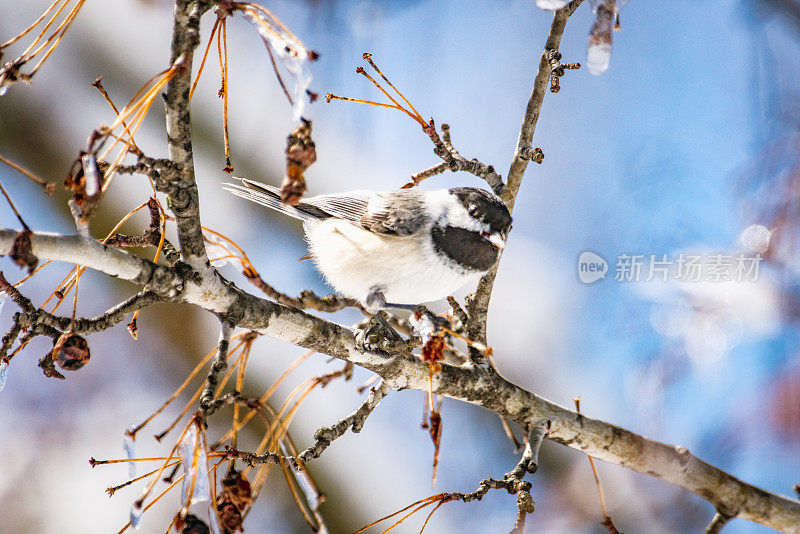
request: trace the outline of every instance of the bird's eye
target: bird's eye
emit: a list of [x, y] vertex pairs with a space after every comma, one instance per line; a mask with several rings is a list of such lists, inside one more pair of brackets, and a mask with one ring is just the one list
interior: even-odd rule
[[477, 215], [478, 211], [478, 209], [476, 205], [470, 205], [468, 209], [468, 211], [469, 215], [473, 216], [473, 217]]

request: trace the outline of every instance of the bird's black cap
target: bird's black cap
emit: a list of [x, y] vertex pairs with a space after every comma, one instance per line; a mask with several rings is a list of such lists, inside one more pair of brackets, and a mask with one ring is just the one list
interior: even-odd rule
[[483, 189], [471, 187], [462, 187], [449, 190], [468, 211], [470, 215], [476, 219], [489, 225], [491, 230], [503, 233], [507, 232], [511, 228], [512, 219], [509, 211], [506, 205], [495, 195]]

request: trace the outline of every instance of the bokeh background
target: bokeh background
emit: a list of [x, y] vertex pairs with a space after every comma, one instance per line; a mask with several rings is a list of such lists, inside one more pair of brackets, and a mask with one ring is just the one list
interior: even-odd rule
[[[702, 458], [753, 484], [788, 496], [800, 478], [800, 384], [797, 238], [799, 169], [800, 3], [795, 0], [675, 0], [668, 2], [632, 1], [623, 7], [610, 70], [601, 76], [569, 70], [558, 95], [547, 94], [534, 141], [547, 155], [542, 165], [530, 165], [517, 202], [514, 230], [502, 261], [491, 309], [489, 333], [498, 369], [506, 378], [565, 406], [581, 395], [583, 412], [666, 442], [683, 445]], [[32, 533], [117, 532], [139, 490], [121, 490], [110, 500], [103, 489], [126, 479], [125, 466], [89, 468], [88, 457], [120, 457], [123, 430], [157, 408], [217, 339], [214, 319], [189, 307], [155, 306], [142, 312], [138, 342], [122, 326], [91, 337], [92, 363], [63, 382], [46, 379], [35, 364], [48, 345], [39, 339], [14, 360], [0, 398], [0, 531]], [[265, 4], [322, 58], [313, 66], [313, 91], [375, 99], [374, 87], [353, 72], [367, 50], [423, 114], [450, 124], [457, 149], [506, 173], [552, 15], [529, 0], [483, 2], [273, 1]], [[0, 153], [59, 183], [91, 130], [114, 116], [90, 83], [99, 75], [117, 104], [126, 102], [149, 77], [167, 66], [171, 13], [169, 1], [88, 2], [67, 37], [28, 88], [19, 83], [0, 99]], [[348, 532], [436, 491], [472, 491], [482, 477], [503, 475], [517, 459], [495, 416], [476, 407], [444, 400], [442, 451], [436, 488], [429, 487], [433, 445], [420, 427], [423, 393], [399, 392], [384, 400], [361, 434], [342, 437], [311, 468], [328, 499], [320, 509], [333, 532]], [[238, 240], [267, 281], [291, 295], [305, 288], [329, 291], [309, 262], [296, 262], [306, 251], [299, 224], [262, 211], [223, 192], [222, 112], [214, 51], [192, 106], [195, 150], [204, 223]], [[320, 99], [308, 108], [319, 158], [306, 175], [311, 194], [361, 188], [390, 189], [405, 183], [411, 173], [438, 162], [419, 126], [398, 112]], [[284, 137], [295, 127], [257, 32], [239, 16], [229, 23], [231, 144], [236, 173], [278, 185], [282, 177]], [[610, 277], [588, 286], [577, 280], [577, 257], [588, 249], [613, 262], [619, 254], [746, 253], [767, 246], [757, 282], [726, 284], [622, 283]], [[659, 481], [600, 462], [609, 512], [624, 532], [698, 532], [711, 519], [713, 508], [700, 498]], [[602, 532], [598, 499], [586, 457], [565, 447], [544, 443], [540, 470], [532, 479], [536, 511], [528, 520], [528, 532]], [[428, 532], [505, 532], [514, 524], [514, 498], [495, 490], [479, 503], [445, 505], [430, 521]], [[0, 178], [34, 230], [72, 232], [62, 188], [49, 198], [19, 173], [0, 165]], [[349, 413], [362, 399], [354, 389], [371, 375], [359, 369], [350, 383], [334, 383], [311, 395], [291, 429], [300, 446], [310, 441], [314, 430]], [[308, 532], [277, 472], [245, 524], [247, 532]], [[262, 393], [302, 350], [261, 338], [248, 367], [248, 389]], [[142, 177], [119, 176], [92, 225], [94, 236], [104, 235], [121, 215], [148, 196]], [[80, 285], [79, 314], [98, 314], [136, 289], [89, 272]], [[566, 61], [585, 61], [587, 35], [593, 19], [588, 1], [569, 22], [561, 48]], [[0, 22], [0, 42], [27, 26], [49, 2], [6, 2]], [[165, 154], [163, 115], [156, 105], [135, 139], [148, 155]], [[144, 515], [142, 532], [163, 532], [178, 504], [176, 494]], [[67, 271], [60, 265], [46, 270], [22, 289], [40, 303]], [[338, 369], [340, 364], [315, 355], [280, 389], [284, 396], [302, 379]], [[424, 182], [426, 188], [479, 184], [472, 175], [447, 173]], [[136, 442], [140, 456], [165, 452], [144, 431]], [[766, 529], [737, 519], [725, 528], [730, 533], [766, 533]], [[221, 270], [244, 288], [255, 291], [230, 265]], [[18, 226], [10, 210], [0, 208], [0, 225]], [[422, 517], [398, 527], [399, 532], [418, 532]], [[6, 302], [0, 320], [6, 326], [15, 306]], [[1, 268], [18, 279], [17, 268], [6, 258]], [[342, 311], [335, 319], [352, 324], [358, 316]], [[170, 421], [166, 416], [150, 428], [156, 433]], [[128, 233], [148, 224], [138, 217]], [[206, 37], [214, 15], [202, 21]]]

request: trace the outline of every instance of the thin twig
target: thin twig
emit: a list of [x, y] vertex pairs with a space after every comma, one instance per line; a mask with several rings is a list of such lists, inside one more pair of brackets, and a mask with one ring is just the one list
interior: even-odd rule
[[728, 521], [729, 522], [733, 517], [717, 511], [714, 516], [712, 520], [705, 530], [705, 534], [718, 534], [722, 529]]
[[204, 388], [200, 398], [200, 403], [201, 409], [206, 416], [211, 415], [216, 408], [212, 404], [215, 391], [219, 381], [219, 376], [227, 367], [227, 359], [232, 327], [227, 323], [221, 320], [220, 335], [217, 352], [212, 360], [211, 367], [207, 376]]

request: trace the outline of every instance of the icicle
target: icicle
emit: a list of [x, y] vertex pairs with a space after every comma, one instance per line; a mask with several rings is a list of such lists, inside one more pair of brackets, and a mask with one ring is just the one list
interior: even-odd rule
[[306, 91], [310, 85], [312, 77], [308, 64], [313, 53], [309, 50], [298, 40], [265, 14], [259, 11], [245, 10], [242, 15], [255, 25], [265, 44], [271, 48], [277, 58], [290, 74], [294, 80], [294, 87], [289, 91], [293, 105], [293, 120], [298, 121], [303, 113], [307, 96]]
[[[132, 432], [135, 426], [130, 426], [125, 432], [123, 436], [123, 448], [128, 459], [131, 460], [135, 458], [135, 438]], [[132, 462], [128, 462], [129, 472], [129, 478], [136, 478], [136, 462], [130, 461]]]
[[[317, 511], [319, 507], [324, 501], [324, 497], [314, 483], [306, 469], [294, 468], [295, 477], [304, 494], [306, 500], [312, 511]], [[286, 456], [290, 456], [290, 452], [286, 447], [282, 441], [280, 445], [282, 453]]]
[[436, 329], [436, 327], [431, 319], [424, 313], [417, 314], [413, 313], [409, 318], [409, 322], [414, 330], [422, 339], [426, 339], [434, 333]]
[[209, 506], [209, 524], [210, 530], [212, 534], [224, 534], [223, 530], [219, 522], [218, 515], [214, 503]]
[[85, 193], [87, 197], [93, 197], [100, 191], [100, 180], [97, 167], [96, 160], [93, 154], [84, 154], [81, 158], [85, 181]]
[[7, 379], [8, 373], [8, 363], [4, 358], [0, 363], [0, 392], [4, 389]]
[[[183, 438], [180, 445], [180, 454], [182, 465], [184, 469], [184, 477], [182, 485], [181, 500], [182, 506], [188, 507], [197, 502], [210, 501], [211, 491], [208, 473], [207, 447], [204, 433], [199, 430], [197, 423], [192, 423]], [[194, 487], [191, 495], [189, 495], [189, 489], [193, 483]]]
[[556, 10], [561, 8], [567, 5], [571, 0], [536, 0], [536, 4], [539, 8], [549, 10]]
[[140, 525], [143, 513], [143, 505], [138, 501], [131, 506], [130, 513], [130, 521], [131, 525], [134, 529], [138, 529]]
[[587, 65], [589, 72], [595, 75], [599, 75], [606, 71], [610, 65], [612, 49], [612, 32], [618, 8], [616, 0], [592, 0], [592, 6], [593, 10], [596, 14], [596, 19], [591, 29], [589, 39], [587, 51]]
[[237, 259], [234, 255], [236, 251], [235, 247], [218, 236], [209, 232], [204, 235], [206, 241], [205, 245], [207, 254], [209, 259], [214, 265], [218, 269], [228, 264], [233, 265]]

